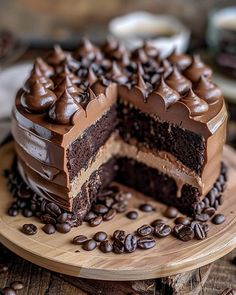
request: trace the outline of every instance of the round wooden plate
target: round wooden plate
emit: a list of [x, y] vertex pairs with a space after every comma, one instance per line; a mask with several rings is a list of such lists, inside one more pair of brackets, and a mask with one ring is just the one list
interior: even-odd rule
[[[236, 247], [236, 153], [230, 148], [225, 146], [223, 159], [229, 166], [229, 180], [227, 188], [224, 194], [225, 200], [223, 205], [219, 208], [219, 212], [224, 213], [227, 217], [225, 222], [218, 226], [210, 224], [209, 237], [203, 241], [194, 240], [187, 242], [183, 242], [171, 236], [161, 239], [157, 239], [157, 244], [153, 249], [147, 250], [138, 250], [131, 254], [123, 254], [119, 255], [111, 253], [105, 254], [96, 249], [91, 252], [86, 252], [78, 246], [71, 244], [73, 237], [79, 234], [84, 234], [91, 238], [96, 231], [102, 230], [111, 235], [115, 229], [124, 229], [128, 232], [132, 232], [143, 224], [147, 224], [157, 218], [163, 218], [162, 214], [165, 209], [165, 205], [149, 200], [157, 209], [156, 212], [150, 213], [139, 212], [139, 216], [138, 220], [134, 221], [128, 219], [122, 214], [118, 214], [112, 221], [104, 222], [96, 228], [92, 228], [85, 224], [77, 228], [72, 229], [70, 233], [65, 234], [57, 233], [51, 236], [47, 235], [41, 229], [35, 236], [26, 236], [19, 230], [24, 223], [34, 223], [40, 228], [44, 225], [34, 218], [26, 218], [20, 215], [14, 217], [10, 217], [5, 213], [13, 198], [6, 187], [6, 180], [2, 175], [3, 170], [10, 167], [14, 153], [13, 145], [10, 143], [0, 149], [0, 186], [1, 190], [0, 195], [1, 201], [0, 216], [0, 241], [8, 248], [20, 256], [38, 265], [54, 271], [69, 275], [92, 279], [109, 280], [133, 280], [148, 279], [167, 276], [191, 270], [213, 262], [232, 250]], [[147, 197], [135, 192], [133, 197], [130, 201], [129, 208], [138, 208], [139, 204]], [[168, 224], [173, 222], [167, 219]]]

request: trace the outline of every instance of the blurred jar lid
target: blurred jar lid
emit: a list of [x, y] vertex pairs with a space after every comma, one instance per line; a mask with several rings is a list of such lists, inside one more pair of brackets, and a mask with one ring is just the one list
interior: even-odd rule
[[164, 52], [165, 56], [171, 53], [175, 48], [178, 53], [184, 52], [188, 49], [190, 34], [190, 30], [183, 25], [179, 20], [172, 16], [168, 15], [157, 15], [141, 11], [132, 13], [113, 19], [109, 24], [109, 30], [112, 35], [120, 41], [124, 43], [126, 47], [130, 49], [134, 49], [142, 45], [143, 40], [148, 40], [162, 52]]

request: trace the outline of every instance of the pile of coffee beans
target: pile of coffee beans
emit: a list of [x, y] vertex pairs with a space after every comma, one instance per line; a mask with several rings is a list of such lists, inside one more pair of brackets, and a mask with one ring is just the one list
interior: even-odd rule
[[20, 281], [15, 281], [11, 283], [9, 287], [8, 286], [3, 288], [3, 289], [0, 290], [0, 294], [7, 295], [16, 295], [18, 291], [20, 291], [24, 288], [24, 284]]

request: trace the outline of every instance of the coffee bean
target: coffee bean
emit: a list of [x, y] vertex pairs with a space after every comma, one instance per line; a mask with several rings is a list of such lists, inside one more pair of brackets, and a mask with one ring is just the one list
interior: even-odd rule
[[219, 201], [217, 199], [214, 204], [214, 208], [217, 210], [219, 206]]
[[33, 212], [30, 210], [26, 208], [22, 211], [23, 216], [28, 218], [33, 216]]
[[162, 219], [158, 219], [154, 220], [151, 224], [152, 227], [154, 227], [159, 224], [162, 223], [164, 224], [166, 222]]
[[0, 264], [0, 275], [2, 273], [6, 273], [8, 270], [8, 266], [3, 264]]
[[184, 217], [181, 216], [181, 217], [176, 218], [175, 220], [175, 224], [179, 224], [188, 225], [190, 224], [190, 220], [188, 218]]
[[194, 237], [194, 230], [189, 226], [184, 226], [179, 230], [178, 237], [179, 239], [186, 242], [187, 241], [189, 241], [193, 239]]
[[10, 287], [16, 291], [22, 290], [24, 288], [24, 284], [20, 281], [15, 281], [11, 283], [10, 286]]
[[170, 235], [172, 230], [170, 226], [168, 225], [164, 225], [166, 224], [159, 223], [159, 225], [158, 223], [154, 229], [155, 235], [160, 238], [166, 237], [166, 236]]
[[174, 235], [178, 237], [178, 235], [180, 231], [184, 226], [183, 224], [178, 224], [174, 226], [173, 230], [172, 230]]
[[96, 218], [97, 216], [93, 211], [89, 211], [91, 212], [88, 212], [84, 219], [84, 221], [88, 222], [89, 221], [92, 219]]
[[234, 288], [227, 288], [219, 295], [236, 295], [236, 289]]
[[45, 233], [50, 234], [54, 234], [56, 231], [56, 229], [54, 225], [52, 224], [48, 224], [44, 225], [42, 229]]
[[105, 206], [109, 208], [111, 208], [114, 203], [114, 199], [110, 197], [107, 197], [105, 200]]
[[126, 204], [123, 202], [116, 202], [118, 203], [114, 203], [112, 206], [113, 209], [117, 210], [117, 212], [121, 213], [125, 212], [127, 208], [127, 204]]
[[143, 237], [139, 239], [138, 238], [137, 244], [140, 249], [148, 249], [152, 248], [156, 245], [156, 241], [153, 238], [149, 237]]
[[60, 224], [64, 223], [68, 221], [68, 214], [69, 213], [65, 212], [61, 214], [60, 214], [57, 219], [57, 223], [61, 223]]
[[37, 226], [36, 226], [33, 224], [24, 224], [22, 228], [22, 232], [27, 235], [33, 235], [37, 233]]
[[103, 214], [107, 213], [109, 209], [104, 205], [100, 204], [97, 204], [93, 206], [93, 211], [98, 214]]
[[222, 205], [224, 201], [224, 199], [223, 195], [220, 195], [218, 198], [219, 205]]
[[214, 187], [208, 194], [208, 196], [211, 208], [213, 205], [214, 207], [215, 200], [217, 193], [217, 191]]
[[208, 233], [209, 229], [209, 225], [206, 223], [205, 223], [202, 225], [205, 232], [206, 233]]
[[153, 233], [153, 228], [149, 225], [142, 225], [141, 227], [137, 229], [137, 234], [142, 237], [149, 235]]
[[61, 208], [60, 210], [59, 206], [52, 202], [51, 202], [47, 204], [45, 208], [46, 212], [48, 213], [55, 218], [59, 216], [61, 213]]
[[206, 196], [203, 201], [205, 204], [205, 208], [211, 207], [210, 206], [210, 202], [208, 198]]
[[118, 241], [124, 242], [126, 234], [125, 235], [125, 231], [121, 230], [118, 230], [114, 231], [113, 235], [113, 239], [116, 240], [120, 240]]
[[169, 207], [165, 210], [164, 215], [166, 217], [171, 219], [176, 218], [177, 214], [178, 214], [178, 210], [174, 207], [170, 206], [172, 207]]
[[73, 239], [73, 244], [80, 245], [81, 245], [86, 241], [89, 239], [84, 235], [77, 235], [79, 236], [75, 236]]
[[204, 231], [204, 226], [202, 224], [198, 223], [196, 223], [194, 227], [194, 231], [196, 239], [201, 240], [205, 239], [207, 235], [206, 234], [205, 229]]
[[216, 210], [214, 209], [216, 208], [211, 207], [207, 207], [209, 208], [204, 209], [203, 213], [207, 214], [209, 217], [213, 216], [214, 215]]
[[105, 197], [113, 195], [119, 191], [119, 188], [116, 186], [110, 186], [112, 187], [105, 188], [99, 191], [98, 195], [98, 199], [102, 197]]
[[129, 211], [126, 215], [127, 218], [132, 220], [136, 220], [138, 218], [138, 214], [137, 211]]
[[113, 248], [113, 246], [111, 242], [107, 240], [103, 241], [102, 241], [99, 246], [99, 249], [104, 253], [112, 252]]
[[71, 225], [70, 224], [66, 222], [67, 223], [61, 223], [63, 224], [58, 223], [56, 224], [56, 228], [58, 232], [62, 233], [66, 233], [70, 232], [71, 228]]
[[82, 246], [83, 249], [87, 251], [91, 251], [95, 249], [97, 247], [97, 243], [92, 239], [88, 239], [90, 240], [85, 241]]
[[44, 214], [40, 216], [40, 220], [44, 223], [47, 224], [56, 224], [56, 220], [48, 214]]
[[8, 215], [14, 217], [18, 215], [19, 213], [18, 209], [11, 207], [8, 209]]
[[124, 251], [124, 243], [121, 241], [117, 239], [115, 239], [113, 243], [113, 252], [117, 254], [122, 254]]
[[213, 220], [211, 220], [213, 224], [217, 225], [222, 224], [225, 220], [225, 216], [222, 214], [217, 214], [211, 219]]
[[151, 212], [155, 210], [155, 209], [151, 204], [145, 203], [143, 205], [142, 203], [139, 207], [139, 211], [140, 210], [144, 212]]
[[97, 232], [93, 237], [94, 240], [98, 242], [101, 242], [107, 239], [107, 234], [105, 232], [101, 231], [99, 232]]
[[89, 221], [90, 226], [94, 227], [100, 225], [103, 219], [101, 215], [98, 215], [98, 216], [94, 218]]
[[209, 220], [209, 215], [205, 213], [200, 213], [202, 214], [196, 214], [194, 217], [194, 219], [201, 222], [205, 222]]
[[128, 234], [125, 239], [124, 243], [125, 249], [126, 252], [130, 253], [135, 251], [137, 247], [137, 239], [135, 235], [129, 234]]
[[104, 221], [108, 221], [112, 219], [116, 216], [117, 212], [115, 209], [110, 209], [107, 213], [103, 215], [103, 219]]
[[2, 289], [0, 294], [7, 295], [16, 295], [17, 294], [14, 289], [13, 289], [9, 287], [6, 287]]

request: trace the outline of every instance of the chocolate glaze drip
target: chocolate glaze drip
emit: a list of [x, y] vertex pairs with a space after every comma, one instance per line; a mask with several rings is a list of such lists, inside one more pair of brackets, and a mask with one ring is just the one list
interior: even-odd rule
[[54, 47], [54, 51], [53, 51], [50, 53], [49, 54], [46, 58], [46, 62], [51, 65], [55, 67], [58, 65], [65, 59], [66, 55], [66, 54], [59, 45], [55, 45]]
[[201, 98], [205, 100], [208, 104], [211, 104], [216, 102], [220, 99], [222, 98], [222, 93], [220, 89], [212, 82], [207, 79], [206, 77], [202, 76], [201, 76], [199, 81], [194, 88], [194, 92]]
[[39, 80], [36, 80], [34, 84], [30, 86], [29, 92], [24, 91], [22, 94], [21, 98], [21, 102], [22, 106], [26, 108], [29, 111], [40, 113], [45, 112], [52, 104], [56, 102], [57, 98], [55, 94], [50, 90], [45, 87]]
[[183, 76], [179, 71], [175, 65], [171, 74], [170, 74], [166, 80], [166, 83], [172, 88], [181, 94], [183, 94], [185, 93], [191, 88], [192, 84], [192, 83]]
[[184, 103], [190, 110], [190, 115], [194, 117], [196, 116], [200, 116], [204, 114], [209, 110], [209, 106], [208, 105], [204, 100], [200, 98], [194, 93], [192, 89], [190, 89], [184, 97], [182, 97], [180, 101]]
[[180, 95], [175, 90], [168, 86], [163, 78], [164, 77], [161, 77], [160, 82], [156, 89], [155, 88], [155, 93], [159, 94], [164, 100], [166, 108], [168, 108], [173, 104], [177, 102], [180, 98]]
[[206, 77], [210, 77], [212, 74], [212, 70], [201, 61], [200, 56], [196, 55], [195, 55], [192, 60], [192, 63], [185, 69], [183, 73], [185, 77], [186, 77], [193, 82], [197, 82], [200, 78], [202, 75]]
[[43, 60], [42, 58], [38, 57], [35, 62], [35, 67], [39, 69], [44, 76], [49, 77], [53, 76], [54, 72], [54, 71], [53, 67], [52, 67]]
[[32, 71], [31, 72], [30, 76], [25, 83], [24, 88], [25, 90], [29, 90], [33, 84], [35, 84], [36, 81], [39, 81], [42, 85], [43, 83], [44, 87], [51, 89], [55, 86], [54, 85], [53, 81], [49, 78], [43, 75], [37, 63], [35, 63]]
[[166, 58], [170, 61], [170, 63], [176, 66], [181, 71], [185, 70], [191, 63], [192, 61], [190, 57], [188, 55], [184, 54], [178, 54], [176, 53], [176, 49], [172, 50], [174, 51]]
[[73, 116], [79, 108], [79, 106], [75, 101], [73, 97], [70, 94], [66, 88], [64, 92], [62, 95], [51, 107], [48, 114], [50, 119], [54, 122], [58, 124], [62, 124], [71, 125]]

